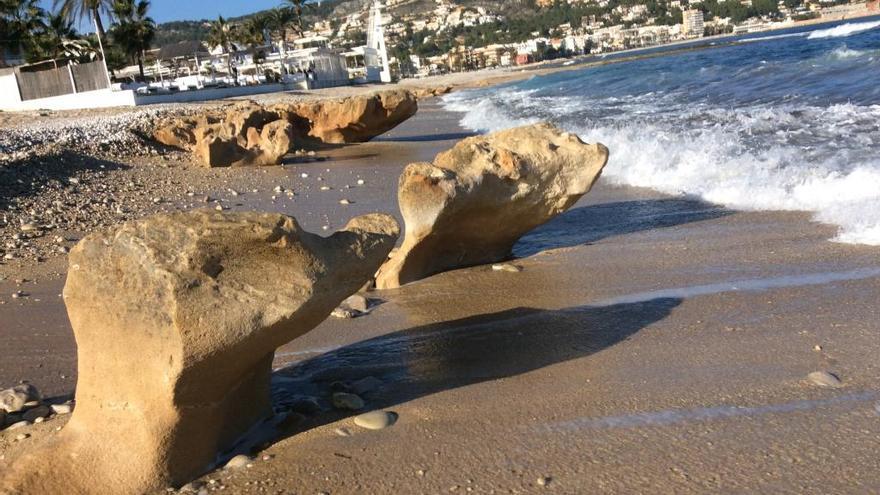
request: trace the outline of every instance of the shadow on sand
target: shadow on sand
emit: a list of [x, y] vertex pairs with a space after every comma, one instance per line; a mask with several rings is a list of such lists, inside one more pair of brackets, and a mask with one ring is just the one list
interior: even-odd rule
[[608, 237], [655, 229], [664, 228], [726, 216], [734, 213], [722, 207], [696, 199], [684, 198], [666, 198], [662, 199], [635, 200], [615, 202], [580, 207], [570, 210], [523, 236], [513, 248], [514, 257], [524, 257], [534, 255], [543, 250], [575, 246], [595, 242]]
[[277, 371], [273, 376], [273, 402], [277, 410], [286, 411], [293, 402], [308, 397], [316, 398], [323, 411], [297, 421], [290, 421], [273, 437], [264, 437], [259, 443], [265, 446], [306, 430], [356, 414], [332, 409], [329, 398], [334, 391], [345, 390], [350, 384], [367, 377], [378, 378], [383, 384], [376, 389], [362, 394], [368, 404], [365, 410], [384, 409], [421, 397], [473, 384], [522, 374], [561, 362], [585, 357], [623, 341], [640, 330], [666, 317], [682, 302], [679, 298], [664, 298], [644, 302], [599, 306], [588, 306], [556, 310], [522, 308], [402, 330], [343, 347]]

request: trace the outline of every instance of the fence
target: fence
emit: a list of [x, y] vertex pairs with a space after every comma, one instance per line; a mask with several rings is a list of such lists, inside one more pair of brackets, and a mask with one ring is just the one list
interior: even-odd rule
[[33, 71], [17, 69], [15, 73], [22, 101], [49, 97], [108, 88], [109, 84], [102, 61], [96, 61], [84, 64], [70, 65], [44, 70]]

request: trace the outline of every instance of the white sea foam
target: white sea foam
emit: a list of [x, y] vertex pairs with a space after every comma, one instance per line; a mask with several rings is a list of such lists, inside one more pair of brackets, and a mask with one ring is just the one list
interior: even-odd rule
[[836, 26], [831, 28], [812, 31], [807, 37], [809, 39], [817, 39], [828, 38], [845, 37], [868, 30], [880, 27], [880, 21], [872, 21], [868, 22], [848, 23]]
[[[534, 91], [517, 91], [506, 89], [500, 98], [481, 98], [475, 102], [464, 95], [447, 97], [448, 109], [466, 112], [461, 121], [464, 126], [477, 130], [492, 131], [538, 121], [548, 117], [590, 142], [601, 142], [611, 149], [611, 157], [603, 176], [613, 183], [652, 188], [666, 193], [695, 195], [714, 203], [741, 210], [790, 210], [814, 212], [816, 221], [840, 226], [839, 242], [880, 245], [880, 156], [870, 152], [876, 145], [880, 107], [848, 104], [819, 107], [754, 106], [736, 109], [698, 107], [681, 117], [690, 125], [670, 124], [654, 103], [663, 96], [629, 99], [619, 104], [620, 117], [597, 124], [579, 121], [574, 114], [590, 102], [555, 101], [561, 98], [533, 97]], [[501, 108], [497, 101], [502, 101], [518, 115], [536, 114], [532, 117], [512, 117], [513, 111]], [[756, 137], [770, 136], [757, 147], [747, 142]], [[849, 140], [849, 149], [838, 149], [844, 140]], [[851, 149], [861, 149], [865, 152], [855, 153]]]
[[868, 53], [868, 51], [856, 50], [850, 49], [844, 45], [835, 49], [830, 52], [830, 56], [841, 60], [860, 57]]

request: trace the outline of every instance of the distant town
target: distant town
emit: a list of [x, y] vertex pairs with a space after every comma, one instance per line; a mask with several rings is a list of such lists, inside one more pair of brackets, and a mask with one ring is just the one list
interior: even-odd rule
[[[311, 89], [355, 84], [376, 83], [488, 68], [504, 68], [581, 55], [601, 54], [692, 40], [708, 36], [747, 34], [793, 26], [799, 23], [823, 22], [880, 14], [879, 0], [851, 3], [846, 0], [502, 0], [463, 4], [448, 0], [326, 1], [286, 0], [276, 8], [233, 19], [170, 22], [157, 25], [150, 16], [149, 0], [58, 0], [52, 13], [40, 8], [37, 0], [2, 0], [0, 12], [0, 109], [71, 108], [203, 100], [293, 89]], [[73, 26], [87, 22], [94, 26], [94, 33], [80, 34]], [[183, 96], [169, 97], [169, 93], [188, 92]]]

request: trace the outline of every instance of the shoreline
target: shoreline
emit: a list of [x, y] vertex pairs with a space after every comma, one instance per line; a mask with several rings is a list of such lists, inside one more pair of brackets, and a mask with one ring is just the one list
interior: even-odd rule
[[[601, 181], [569, 211], [523, 239], [540, 243], [541, 249], [515, 261], [524, 271], [512, 274], [479, 267], [450, 271], [395, 290], [371, 292], [383, 302], [367, 316], [350, 320], [328, 319], [314, 330], [277, 350], [273, 389], [323, 398], [332, 383], [374, 376], [384, 385], [368, 398], [368, 408], [392, 410], [400, 416], [394, 427], [374, 432], [358, 429], [345, 414], [325, 410], [289, 427], [255, 455], [253, 467], [237, 471], [212, 471], [200, 479], [210, 491], [305, 493], [529, 493], [550, 488], [560, 492], [766, 492], [796, 486], [801, 494], [880, 487], [880, 471], [873, 453], [880, 426], [874, 411], [880, 376], [875, 303], [880, 277], [857, 275], [877, 268], [877, 248], [828, 243], [832, 228], [811, 222], [807, 214], [791, 212], [740, 212], [639, 188], [611, 186]], [[327, 151], [325, 161], [262, 169], [180, 169], [191, 177], [210, 177], [213, 189], [198, 189], [198, 194], [215, 195], [232, 209], [268, 209], [294, 215], [308, 231], [340, 227], [348, 217], [373, 211], [396, 213], [396, 179], [405, 164], [430, 158], [470, 133], [458, 126], [458, 116], [429, 99], [412, 119], [374, 141]], [[0, 359], [0, 384], [29, 379], [54, 398], [69, 397], [75, 382], [75, 347], [59, 292], [65, 268], [61, 257], [44, 262], [60, 275], [21, 284], [32, 295], [11, 301], [12, 278], [0, 282], [0, 316], [6, 345]], [[31, 438], [17, 443], [9, 431], [0, 432], [0, 473], [21, 454], [49, 437], [66, 420], [56, 418], [28, 428]], [[803, 379], [815, 369], [833, 370], [845, 383], [841, 389], [819, 389]], [[275, 183], [298, 191], [292, 199], [270, 200]], [[366, 180], [363, 188], [344, 188], [358, 178]], [[334, 189], [319, 191], [317, 176]], [[343, 195], [353, 200], [350, 206], [338, 205]], [[244, 191], [235, 198], [223, 186]], [[139, 165], [113, 173], [132, 174]]]

